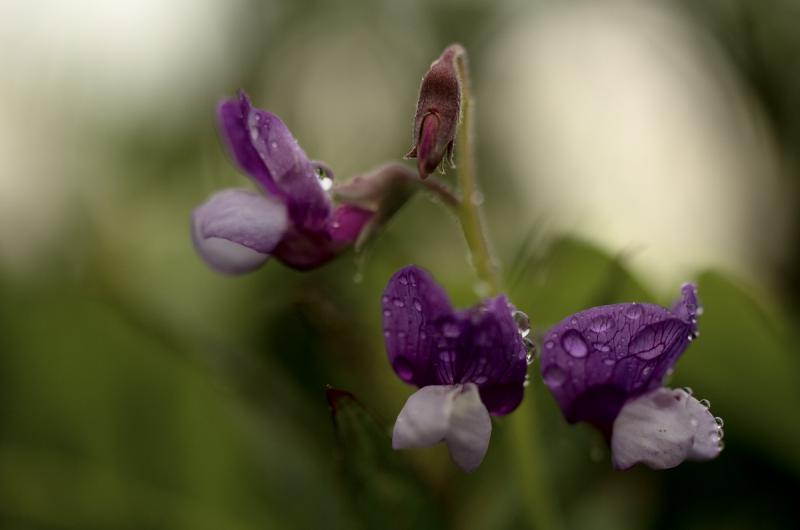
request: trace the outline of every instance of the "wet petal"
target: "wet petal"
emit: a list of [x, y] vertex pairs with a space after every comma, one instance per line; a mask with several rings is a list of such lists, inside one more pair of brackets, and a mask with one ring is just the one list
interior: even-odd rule
[[420, 386], [440, 383], [435, 374], [435, 363], [440, 362], [432, 355], [448, 355], [447, 351], [434, 351], [434, 340], [445, 339], [433, 325], [441, 319], [452, 315], [453, 310], [446, 293], [435, 281], [428, 272], [415, 266], [409, 266], [400, 270], [393, 275], [384, 291], [382, 300], [384, 336], [389, 360], [396, 373], [403, 381]]
[[617, 469], [627, 469], [638, 463], [642, 463], [654, 469], [665, 469], [674, 467], [686, 460], [707, 460], [715, 458], [721, 450], [721, 428], [705, 406], [685, 391], [661, 388], [630, 401], [624, 405], [614, 423], [611, 443], [614, 465]]
[[696, 333], [695, 323], [684, 314], [676, 314], [665, 308], [650, 304], [629, 303], [597, 307], [580, 312], [567, 318], [553, 328], [545, 338], [541, 359], [542, 377], [558, 402], [567, 420], [571, 422], [586, 421], [595, 425], [607, 436], [620, 409], [627, 400], [659, 387], [665, 375], [684, 351]]
[[272, 194], [284, 199], [288, 206], [291, 219], [299, 229], [314, 231], [323, 229], [331, 210], [330, 200], [322, 186], [313, 165], [283, 122], [276, 115], [252, 106], [246, 94], [242, 92], [238, 100], [229, 100], [219, 104], [218, 115], [221, 129], [232, 154], [241, 167], [261, 184]]
[[273, 255], [286, 265], [297, 270], [310, 270], [323, 265], [351, 246], [373, 217], [374, 213], [352, 205], [341, 205], [334, 211], [323, 231], [307, 231], [291, 228], [287, 232], [273, 253]]
[[394, 426], [392, 442], [393, 449], [404, 449], [430, 447], [442, 441], [446, 435], [453, 406], [453, 397], [459, 390], [454, 386], [426, 386], [411, 395], [398, 416]]
[[476, 384], [467, 384], [454, 396], [449, 421], [449, 425], [445, 437], [452, 460], [465, 472], [472, 472], [480, 465], [487, 451], [492, 428], [489, 412], [482, 402]]
[[458, 313], [461, 323], [461, 331], [457, 339], [455, 348], [457, 353], [453, 363], [445, 364], [448, 370], [445, 378], [462, 383], [474, 383], [478, 385], [485, 405], [493, 415], [503, 415], [515, 409], [523, 398], [523, 386], [527, 372], [527, 352], [518, 328], [512, 314], [514, 310], [505, 296], [501, 296], [488, 300], [478, 307]]
[[192, 221], [192, 234], [194, 245], [198, 252], [209, 265], [221, 272], [231, 274], [240, 274], [252, 271], [265, 262], [288, 228], [288, 219], [285, 205], [277, 199], [246, 190], [231, 189], [218, 192], [194, 211]]
[[492, 428], [489, 413], [481, 401], [477, 388], [474, 384], [457, 385], [426, 386], [410, 396], [397, 418], [394, 428], [392, 445], [394, 449], [404, 449], [430, 447], [441, 441], [446, 441], [452, 459], [463, 471], [470, 472], [477, 468], [482, 461], [488, 448]]

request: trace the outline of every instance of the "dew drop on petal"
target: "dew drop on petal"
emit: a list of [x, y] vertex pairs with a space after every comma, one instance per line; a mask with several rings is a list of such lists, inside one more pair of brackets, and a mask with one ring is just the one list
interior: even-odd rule
[[548, 350], [553, 348], [555, 344], [554, 343], [552, 340], [547, 340], [544, 345], [547, 350], [548, 348]]
[[416, 300], [416, 298], [413, 302], [414, 309], [417, 311], [421, 312], [422, 310], [422, 305], [419, 300]]
[[724, 420], [720, 417], [718, 416], [714, 418], [715, 423], [721, 428], [724, 426]]
[[542, 376], [546, 384], [550, 387], [557, 387], [561, 386], [564, 382], [566, 378], [566, 372], [556, 365], [552, 365], [545, 369]]
[[391, 315], [391, 311], [387, 310], [384, 310], [383, 313], [384, 317], [389, 318]]
[[571, 329], [564, 333], [561, 339], [561, 344], [565, 351], [574, 357], [579, 358], [585, 357], [588, 353], [589, 349], [582, 335], [577, 330]]
[[590, 330], [596, 333], [601, 333], [606, 331], [610, 329], [614, 324], [613, 320], [608, 316], [603, 315], [594, 318], [590, 324]]
[[393, 305], [396, 307], [401, 308], [405, 307], [405, 303], [399, 298], [395, 298], [393, 301]]
[[527, 314], [519, 310], [515, 310], [512, 315], [519, 331], [522, 337], [527, 337], [530, 332], [530, 322], [529, 318]]
[[628, 319], [635, 320], [642, 316], [643, 310], [641, 306], [637, 304], [633, 304], [625, 310], [625, 315]]
[[488, 377], [483, 375], [479, 376], [474, 379], [474, 383], [479, 385], [482, 384], [486, 383], [488, 381]]
[[693, 394], [693, 390], [689, 387], [684, 387], [680, 390], [683, 390], [686, 394], [690, 396]]
[[710, 401], [707, 399], [703, 399], [699, 401], [699, 404], [703, 407], [707, 409], [710, 408]]

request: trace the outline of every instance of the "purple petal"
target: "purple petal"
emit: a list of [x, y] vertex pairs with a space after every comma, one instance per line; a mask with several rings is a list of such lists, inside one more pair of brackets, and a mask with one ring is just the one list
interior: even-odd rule
[[721, 451], [722, 431], [718, 419], [714, 418], [707, 407], [685, 391], [660, 388], [626, 403], [614, 422], [611, 443], [614, 465], [618, 469], [627, 469], [638, 463], [642, 463], [654, 469], [665, 469], [675, 467], [685, 460], [707, 460], [715, 458]]
[[569, 422], [586, 421], [598, 427], [606, 436], [610, 435], [611, 426], [625, 401], [660, 386], [665, 375], [684, 351], [696, 332], [693, 312], [689, 311], [692, 300], [696, 301], [693, 289], [684, 289], [684, 298], [676, 307], [681, 308], [678, 314], [656, 305], [632, 303], [596, 307], [578, 313], [564, 320], [553, 328], [545, 339], [541, 360], [542, 375]]
[[439, 372], [441, 379], [464, 383], [471, 382], [478, 385], [485, 405], [493, 415], [504, 415], [515, 409], [522, 400], [525, 379], [527, 372], [527, 351], [524, 345], [517, 325], [512, 316], [514, 309], [503, 295], [486, 301], [480, 306], [458, 313], [461, 331], [457, 338], [455, 347], [457, 354], [453, 362], [441, 364]]
[[374, 215], [372, 212], [352, 205], [342, 205], [335, 210], [322, 231], [304, 231], [291, 227], [272, 254], [287, 266], [299, 270], [310, 270], [323, 265], [351, 246]]
[[288, 219], [285, 205], [277, 199], [246, 190], [228, 189], [217, 193], [194, 211], [192, 221], [192, 233], [193, 241], [198, 252], [209, 265], [221, 272], [231, 274], [240, 274], [254, 270], [265, 262], [288, 228]]
[[475, 308], [458, 312], [454, 311], [444, 291], [427, 272], [412, 266], [398, 271], [389, 282], [383, 297], [384, 333], [390, 362], [400, 378], [416, 386], [474, 383], [479, 387], [484, 404], [493, 415], [503, 415], [517, 407], [523, 397], [523, 387], [527, 370], [526, 350], [512, 314], [513, 310], [504, 295], [490, 300]]
[[435, 281], [428, 272], [414, 266], [408, 266], [395, 273], [389, 281], [382, 298], [384, 334], [389, 361], [398, 375], [404, 381], [421, 387], [440, 383], [435, 373], [438, 359], [431, 357], [438, 353], [434, 351], [434, 339], [445, 339], [433, 331], [432, 324], [442, 318], [453, 314], [453, 309], [445, 292]]
[[289, 214], [295, 225], [304, 230], [315, 231], [323, 229], [331, 211], [330, 200], [322, 187], [312, 164], [284, 123], [275, 114], [253, 107], [245, 93], [241, 92], [239, 100], [226, 100], [218, 107], [218, 115], [223, 135], [234, 157], [241, 167], [268, 190], [272, 194], [283, 198], [289, 207]]

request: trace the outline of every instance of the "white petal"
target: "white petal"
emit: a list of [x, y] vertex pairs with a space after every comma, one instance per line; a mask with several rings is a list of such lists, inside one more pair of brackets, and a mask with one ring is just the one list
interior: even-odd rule
[[481, 463], [487, 451], [492, 428], [491, 420], [488, 411], [481, 401], [476, 384], [468, 383], [454, 396], [448, 430], [445, 437], [451, 457], [458, 466], [466, 472], [474, 471]]
[[195, 247], [202, 258], [215, 269], [221, 272], [231, 274], [242, 274], [256, 269], [268, 259], [269, 254], [280, 241], [287, 229], [289, 221], [285, 205], [277, 199], [247, 190], [229, 189], [217, 193], [194, 211], [192, 222], [192, 235]]
[[425, 386], [410, 396], [397, 418], [394, 428], [392, 444], [394, 449], [403, 449], [429, 447], [443, 440], [447, 431], [453, 403], [453, 397], [459, 390], [456, 386], [448, 385], [441, 386]]
[[642, 463], [654, 469], [665, 469], [675, 467], [686, 459], [705, 460], [716, 457], [720, 451], [721, 430], [707, 408], [685, 391], [660, 388], [625, 404], [614, 423], [611, 443], [614, 465], [618, 469], [626, 469], [638, 463]]

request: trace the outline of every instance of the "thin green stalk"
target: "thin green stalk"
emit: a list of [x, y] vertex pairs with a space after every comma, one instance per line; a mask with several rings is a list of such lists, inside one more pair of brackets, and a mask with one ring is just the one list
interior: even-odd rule
[[474, 103], [472, 99], [469, 73], [465, 53], [460, 53], [455, 59], [461, 83], [462, 118], [457, 136], [456, 152], [458, 157], [457, 171], [459, 186], [463, 197], [459, 210], [459, 218], [470, 253], [473, 265], [479, 278], [488, 285], [490, 294], [495, 295], [499, 293], [501, 288], [497, 267], [489, 248], [481, 211], [482, 196], [476, 179], [476, 168], [472, 138], [472, 115]]
[[[458, 182], [463, 197], [458, 209], [460, 223], [468, 246], [473, 265], [480, 280], [486, 283], [490, 295], [500, 294], [501, 282], [495, 261], [492, 257], [481, 210], [482, 196], [477, 182], [475, 157], [472, 141], [473, 136], [472, 125], [473, 102], [468, 68], [465, 53], [461, 52], [455, 59], [461, 83], [462, 117], [457, 136]], [[507, 423], [510, 432], [506, 435], [524, 510], [532, 526], [538, 530], [559, 530], [562, 525], [548, 486], [546, 473], [541, 465], [543, 454], [533, 392], [527, 392], [527, 397], [517, 411], [508, 418]]]

